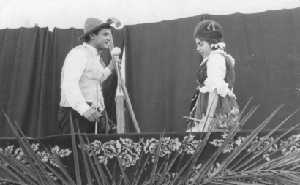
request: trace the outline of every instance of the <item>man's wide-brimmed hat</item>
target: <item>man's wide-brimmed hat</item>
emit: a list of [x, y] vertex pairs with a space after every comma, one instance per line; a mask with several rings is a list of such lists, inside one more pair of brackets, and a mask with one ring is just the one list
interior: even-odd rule
[[85, 37], [94, 32], [102, 29], [111, 29], [111, 22], [105, 22], [99, 19], [95, 18], [87, 18], [85, 22], [84, 27], [83, 33], [80, 37], [80, 38], [82, 41]]

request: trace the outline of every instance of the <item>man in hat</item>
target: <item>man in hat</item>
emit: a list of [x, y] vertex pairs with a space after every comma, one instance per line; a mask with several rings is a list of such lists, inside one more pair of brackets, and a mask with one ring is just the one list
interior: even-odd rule
[[[102, 82], [106, 80], [111, 74], [115, 66], [114, 60], [111, 60], [107, 67], [104, 62], [101, 56], [102, 52], [109, 47], [112, 42], [111, 24], [95, 18], [88, 18], [85, 23], [84, 28], [84, 32], [80, 38], [83, 42], [83, 44], [77, 46], [70, 51], [67, 55], [64, 62], [61, 73], [61, 96], [59, 113], [58, 118], [59, 126], [62, 133], [70, 133], [70, 123], [72, 120], [76, 132], [79, 127], [81, 133], [91, 133], [95, 131], [95, 127], [98, 127], [97, 132], [108, 132], [112, 129], [108, 122], [107, 115], [105, 109], [104, 101], [102, 93]], [[111, 52], [113, 58], [114, 57], [118, 56], [120, 52], [120, 48], [114, 48]]]

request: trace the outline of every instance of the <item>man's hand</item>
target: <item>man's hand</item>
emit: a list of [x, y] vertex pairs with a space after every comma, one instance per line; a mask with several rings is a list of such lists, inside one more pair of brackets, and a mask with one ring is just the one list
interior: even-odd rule
[[111, 71], [114, 69], [115, 69], [116, 65], [119, 65], [118, 67], [120, 67], [120, 61], [119, 55], [121, 54], [121, 49], [117, 47], [116, 47], [112, 49], [111, 52], [112, 59], [109, 64], [108, 67]]
[[115, 69], [116, 65], [116, 61], [112, 59], [107, 67], [112, 71]]
[[93, 107], [91, 108], [84, 113], [83, 112], [83, 116], [91, 122], [93, 122], [97, 120], [97, 119], [101, 117], [101, 113], [94, 108]]

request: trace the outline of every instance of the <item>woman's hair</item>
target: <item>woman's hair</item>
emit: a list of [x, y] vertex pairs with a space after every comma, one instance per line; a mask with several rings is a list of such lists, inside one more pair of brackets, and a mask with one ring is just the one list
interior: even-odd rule
[[221, 25], [217, 22], [213, 20], [202, 20], [204, 21], [200, 21], [196, 26], [194, 30], [194, 35], [193, 33], [194, 38], [198, 38], [206, 41], [210, 44], [215, 44], [223, 41], [223, 29]]

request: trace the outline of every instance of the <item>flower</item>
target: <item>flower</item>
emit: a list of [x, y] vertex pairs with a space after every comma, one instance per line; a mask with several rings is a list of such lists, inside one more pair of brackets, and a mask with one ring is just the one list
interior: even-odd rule
[[60, 157], [66, 157], [70, 155], [72, 153], [70, 149], [60, 149], [59, 146], [55, 145], [55, 146], [51, 148], [51, 153], [54, 154], [58, 155]]
[[20, 148], [16, 148], [15, 152], [14, 150], [14, 155], [15, 155], [17, 160], [22, 160], [24, 156], [24, 153], [22, 149]]
[[186, 142], [183, 146], [183, 151], [187, 153], [188, 154], [193, 154], [195, 153], [198, 146], [202, 141], [200, 140], [192, 140], [191, 142], [187, 143]]
[[178, 138], [174, 138], [176, 139], [171, 139], [169, 145], [170, 150], [174, 152], [175, 151], [179, 151], [180, 148], [182, 144], [179, 140]]
[[136, 159], [135, 161], [133, 157], [132, 156], [132, 155], [126, 153], [122, 153], [118, 156], [121, 162], [121, 165], [127, 167], [128, 167], [132, 166], [136, 164]]
[[102, 145], [102, 149], [104, 153], [107, 157], [111, 159], [112, 158], [118, 155], [121, 151], [121, 145], [119, 141], [120, 140], [111, 140], [107, 142], [106, 142]]
[[102, 163], [106, 165], [108, 161], [108, 158], [105, 156], [101, 155], [96, 157], [98, 158], [98, 159], [100, 163]]
[[280, 143], [278, 149], [281, 153], [281, 154], [286, 155], [290, 154], [292, 152], [296, 152], [300, 151], [300, 135], [293, 135], [291, 136], [285, 140], [280, 141]]
[[40, 144], [38, 143], [35, 143], [31, 144], [31, 147], [33, 151], [37, 151], [39, 148]]
[[121, 53], [121, 49], [118, 47], [114, 47], [111, 51], [111, 56], [119, 56]]
[[156, 149], [159, 143], [159, 140], [158, 140], [154, 138], [150, 138], [152, 139], [147, 139], [143, 149], [145, 150], [143, 151], [147, 154], [148, 153], [155, 154]]
[[49, 157], [50, 157], [49, 153], [47, 153], [44, 151], [39, 151], [38, 150], [37, 155], [39, 155], [40, 159], [41, 157], [42, 162], [48, 162], [49, 161]]
[[210, 47], [213, 49], [225, 49], [226, 45], [224, 42], [219, 42], [215, 44], [211, 44]]
[[11, 146], [7, 146], [4, 150], [3, 153], [6, 154], [12, 154], [14, 149], [14, 146], [13, 145], [9, 145]]

